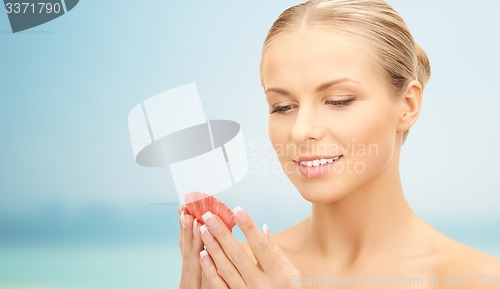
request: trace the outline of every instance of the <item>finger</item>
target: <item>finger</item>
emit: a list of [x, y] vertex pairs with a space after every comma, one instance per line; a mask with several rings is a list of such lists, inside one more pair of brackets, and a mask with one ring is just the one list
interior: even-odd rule
[[182, 211], [181, 214], [180, 221], [181, 219], [181, 224], [182, 244], [181, 246], [182, 250], [182, 254], [183, 260], [184, 260], [188, 259], [190, 254], [192, 241], [193, 239], [193, 231], [192, 227], [194, 219], [192, 216], [184, 211]]
[[188, 273], [189, 284], [188, 288], [194, 288], [199, 289], [201, 285], [201, 268], [199, 260], [200, 256], [199, 254], [203, 249], [203, 242], [202, 242], [199, 230], [200, 225], [198, 223], [196, 219], [194, 219], [192, 227], [193, 229], [193, 236], [191, 249], [191, 253], [189, 259], [189, 275]]
[[276, 257], [276, 252], [275, 248], [273, 248], [271, 236], [268, 228], [265, 226], [267, 229], [265, 233], [261, 232], [255, 224], [247, 212], [240, 207], [236, 207], [233, 211], [238, 226], [244, 234], [253, 253], [258, 262], [264, 271], [268, 272], [275, 268], [278, 262], [279, 262]]
[[182, 219], [181, 215], [181, 211], [179, 211], [179, 221], [178, 219], [180, 231], [179, 238], [179, 243], [178, 243], [181, 250], [181, 257], [182, 255], [183, 239], [184, 236], [183, 231], [184, 233], [181, 217]]
[[[202, 236], [202, 239], [210, 256], [214, 262], [220, 275], [230, 288], [243, 288], [247, 286], [244, 280], [233, 263], [230, 260], [218, 242], [214, 237], [208, 230], [205, 224], [200, 227], [200, 231]], [[242, 253], [246, 255], [246, 252], [240, 250], [240, 255]]]
[[194, 266], [190, 259], [192, 249], [193, 237], [192, 227], [193, 223], [193, 217], [184, 210], [181, 213], [180, 221], [181, 225], [181, 234], [182, 242], [181, 246], [182, 264], [182, 270], [181, 268], [182, 273], [181, 284], [185, 286], [184, 288], [190, 288], [186, 285], [188, 285], [190, 281], [189, 277], [191, 269]]
[[184, 210], [184, 207], [180, 205], [179, 208], [178, 212], [179, 214], [179, 225], [180, 231], [179, 242], [179, 246], [181, 250], [181, 255], [182, 253], [183, 247], [184, 229], [185, 225], [184, 224], [184, 218], [183, 214]]
[[[200, 264], [202, 268], [202, 284], [201, 288], [219, 288], [223, 289], [225, 288], [229, 288], [225, 282], [222, 279], [218, 273], [212, 258], [208, 255], [207, 251], [204, 250], [199, 253]], [[230, 287], [233, 288], [244, 288], [242, 287]]]
[[232, 234], [220, 219], [215, 215], [210, 212], [206, 212], [202, 217], [209, 230], [218, 242], [229, 259], [241, 274], [247, 284], [254, 284], [255, 279], [257, 279], [261, 271], [257, 268], [253, 260], [241, 244]]
[[[179, 241], [179, 245], [181, 252], [181, 256], [184, 261], [184, 255], [183, 244], [184, 236], [183, 219], [182, 221], [183, 216], [181, 215], [182, 209], [181, 205], [180, 207], [179, 205], [179, 222], [180, 232]], [[181, 271], [182, 272], [180, 281], [179, 288], [186, 288], [187, 278], [184, 277], [188, 274], [187, 266], [185, 266], [183, 261], [183, 263]]]
[[281, 268], [283, 268], [294, 271], [296, 270], [296, 268], [292, 263], [286, 256], [278, 245], [273, 242], [272, 235], [266, 223], [263, 226], [263, 231], [271, 247], [272, 252], [273, 251], [277, 261], [281, 266]]

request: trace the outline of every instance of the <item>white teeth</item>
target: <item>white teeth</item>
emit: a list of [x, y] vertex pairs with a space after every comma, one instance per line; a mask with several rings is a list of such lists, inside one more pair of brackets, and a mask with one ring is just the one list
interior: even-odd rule
[[307, 167], [318, 166], [323, 165], [327, 163], [332, 163], [332, 162], [337, 160], [340, 157], [334, 157], [336, 158], [324, 159], [318, 159], [310, 161], [304, 161], [300, 162], [300, 165], [307, 166]]
[[330, 163], [337, 160], [340, 156], [337, 156], [337, 157], [329, 159], [327, 159], [327, 162]]

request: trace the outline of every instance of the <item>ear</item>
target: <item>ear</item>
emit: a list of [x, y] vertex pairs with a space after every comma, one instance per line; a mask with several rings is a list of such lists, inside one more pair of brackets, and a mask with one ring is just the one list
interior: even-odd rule
[[421, 110], [423, 89], [419, 81], [413, 79], [407, 86], [405, 93], [401, 99], [401, 109], [400, 120], [398, 126], [398, 131], [403, 132], [409, 130], [416, 121], [417, 120]]

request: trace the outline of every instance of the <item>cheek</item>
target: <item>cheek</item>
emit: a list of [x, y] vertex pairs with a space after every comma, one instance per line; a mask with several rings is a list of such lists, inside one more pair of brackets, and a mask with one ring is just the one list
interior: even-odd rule
[[349, 155], [352, 159], [365, 162], [367, 169], [381, 167], [385, 166], [391, 159], [393, 154], [395, 142], [396, 130], [394, 115], [390, 103], [378, 104], [369, 108], [359, 110], [356, 116], [352, 118], [348, 125], [344, 127], [342, 132], [344, 137], [343, 141], [347, 146], [349, 151]]
[[387, 117], [382, 114], [366, 113], [362, 113], [356, 118], [351, 121], [350, 124], [343, 129], [345, 135], [349, 135], [353, 143], [356, 143], [368, 145], [372, 143], [378, 143], [388, 138], [392, 127], [388, 121]]
[[288, 142], [288, 132], [287, 123], [279, 120], [280, 119], [273, 119], [271, 115], [268, 125], [268, 130], [270, 141], [278, 157], [279, 158], [283, 157], [284, 154], [283, 150]]

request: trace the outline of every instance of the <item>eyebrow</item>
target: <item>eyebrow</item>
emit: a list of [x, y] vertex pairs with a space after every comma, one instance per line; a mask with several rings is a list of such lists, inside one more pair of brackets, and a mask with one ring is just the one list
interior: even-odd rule
[[[353, 80], [349, 78], [340, 78], [342, 79], [338, 79], [331, 81], [322, 84], [316, 88], [316, 92], [320, 92], [325, 90], [331, 87], [339, 84], [342, 83], [348, 82], [356, 84], [361, 84], [357, 81]], [[278, 88], [270, 88], [265, 91], [265, 93], [271, 92], [275, 92], [284, 95], [290, 95], [290, 92], [284, 89]]]

